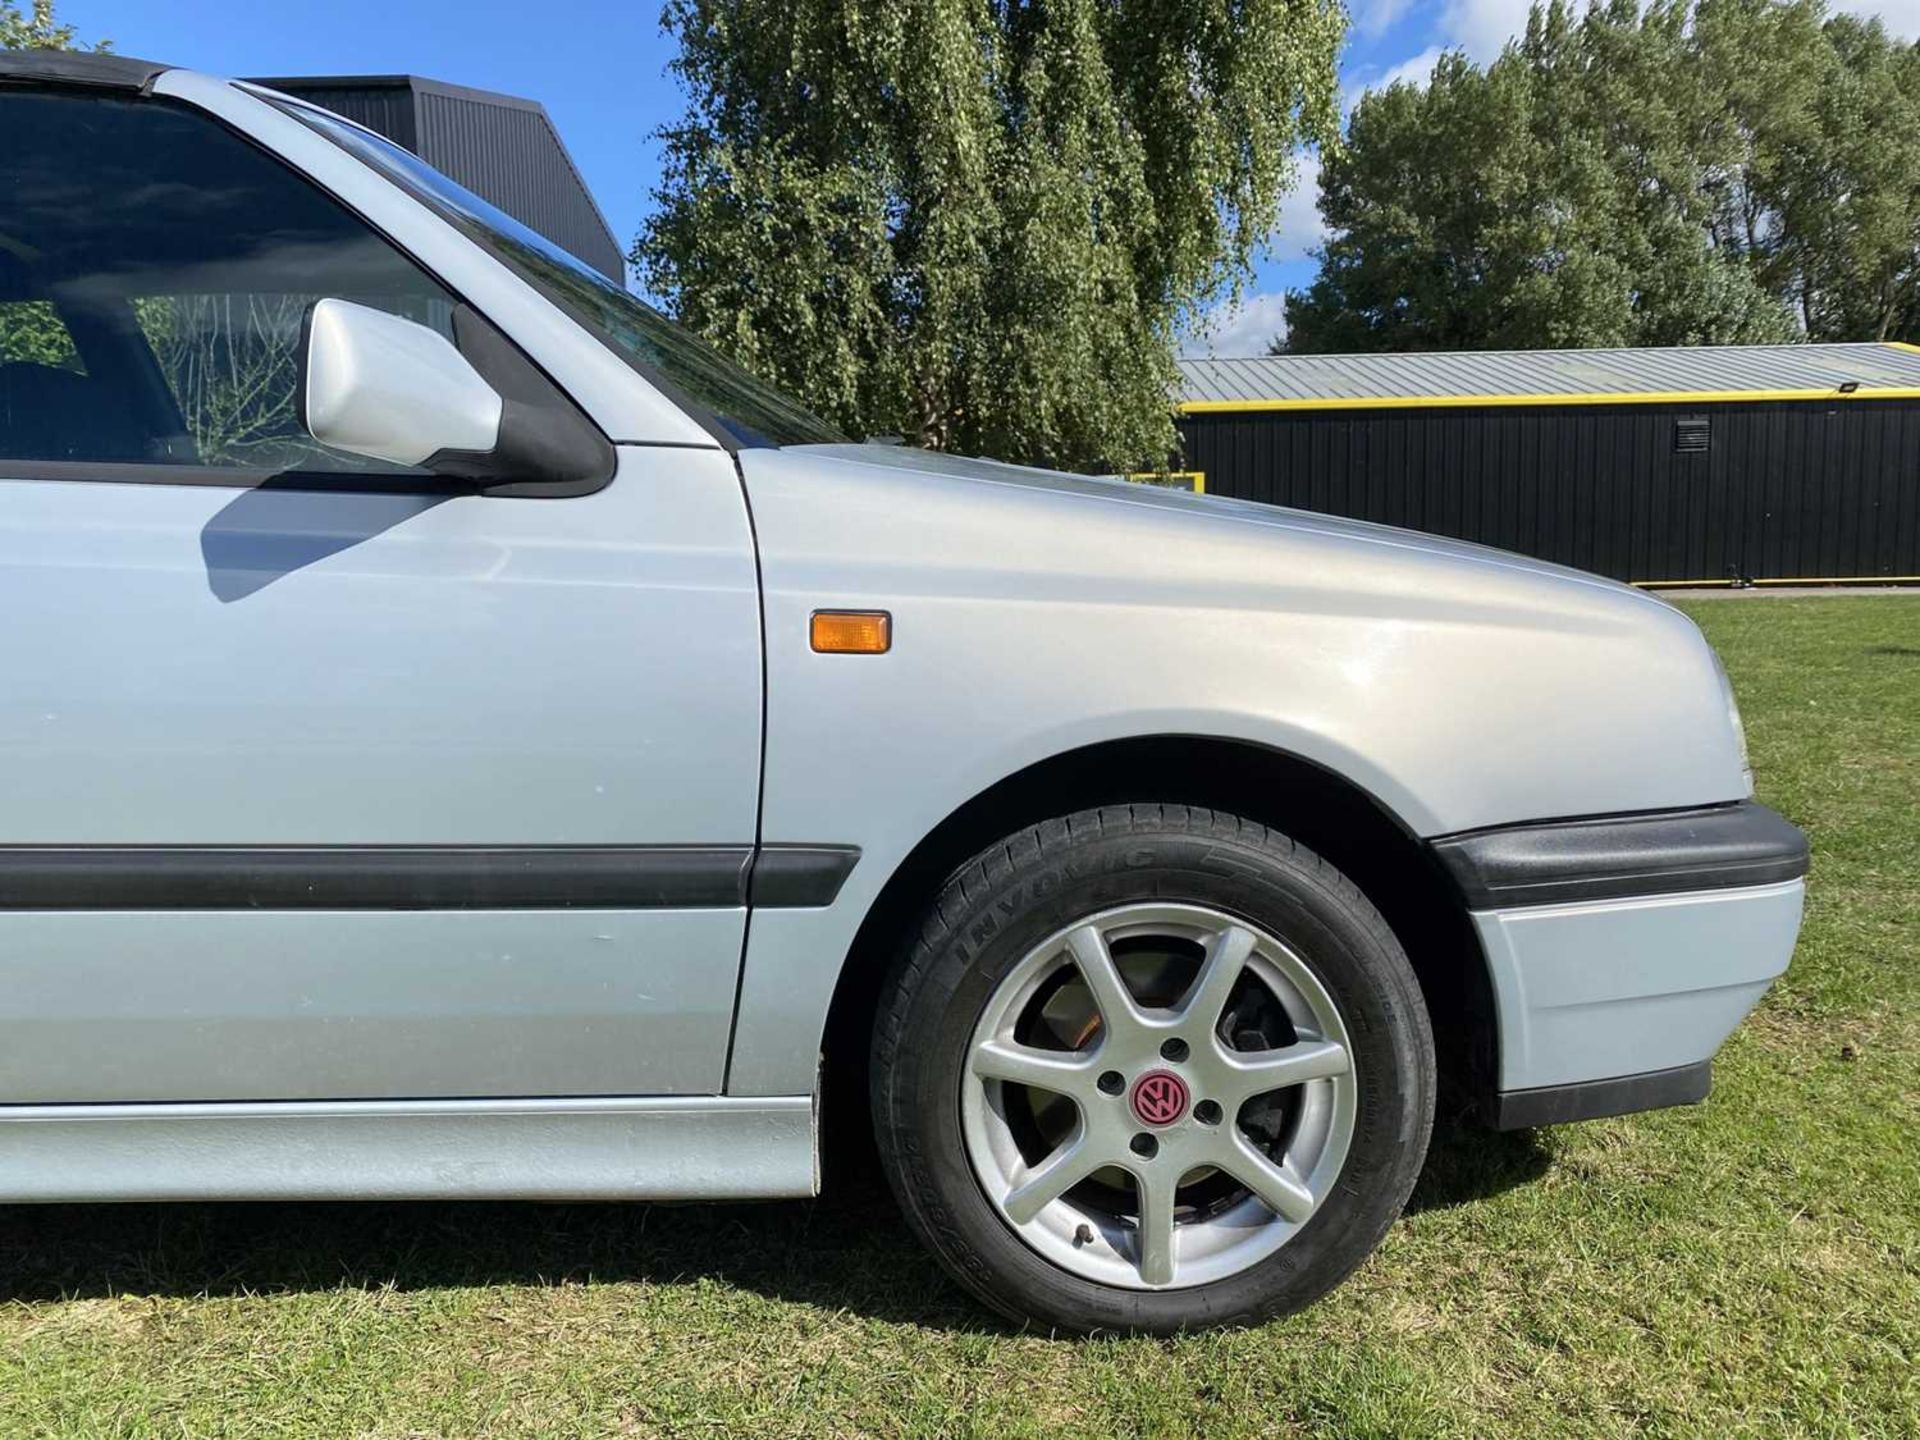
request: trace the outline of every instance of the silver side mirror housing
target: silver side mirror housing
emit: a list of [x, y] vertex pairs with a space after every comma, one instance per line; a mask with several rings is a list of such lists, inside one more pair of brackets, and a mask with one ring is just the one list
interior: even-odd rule
[[450, 340], [428, 327], [376, 309], [334, 298], [316, 301], [308, 314], [299, 397], [302, 423], [314, 440], [331, 448], [400, 466], [432, 468], [437, 456], [481, 457], [491, 455], [500, 444], [504, 401]]

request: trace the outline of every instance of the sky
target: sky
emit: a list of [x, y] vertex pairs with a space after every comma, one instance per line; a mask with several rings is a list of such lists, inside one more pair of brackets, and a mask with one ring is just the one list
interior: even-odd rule
[[[227, 75], [411, 74], [534, 98], [545, 104], [623, 246], [629, 246], [650, 206], [660, 154], [652, 132], [679, 116], [681, 96], [666, 68], [674, 49], [658, 29], [656, 0], [547, 0], [537, 8], [501, 0], [332, 0], [322, 8], [264, 0], [60, 0], [57, 12], [87, 40], [110, 38], [119, 52]], [[1347, 106], [1367, 89], [1401, 79], [1421, 83], [1442, 51], [1458, 47], [1477, 60], [1490, 60], [1525, 24], [1530, 0], [1348, 0], [1354, 21], [1340, 77]], [[1241, 307], [1216, 313], [1186, 347], [1188, 354], [1259, 355], [1284, 327], [1283, 292], [1310, 282], [1322, 233], [1314, 203], [1316, 165], [1303, 155], [1300, 184], [1285, 204]], [[1834, 8], [1880, 15], [1896, 33], [1920, 39], [1920, 0], [1845, 0]]]

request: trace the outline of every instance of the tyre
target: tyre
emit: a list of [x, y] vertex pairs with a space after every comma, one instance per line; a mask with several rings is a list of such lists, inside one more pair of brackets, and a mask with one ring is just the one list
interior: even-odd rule
[[1327, 862], [1272, 830], [1216, 811], [1139, 804], [1087, 811], [1032, 827], [977, 855], [952, 875], [881, 995], [873, 1042], [871, 1096], [882, 1163], [912, 1228], [968, 1291], [1007, 1316], [1065, 1330], [1159, 1333], [1264, 1320], [1303, 1307], [1339, 1282], [1375, 1247], [1405, 1204], [1424, 1158], [1435, 1103], [1433, 1042], [1417, 982], [1393, 933], [1358, 888]]

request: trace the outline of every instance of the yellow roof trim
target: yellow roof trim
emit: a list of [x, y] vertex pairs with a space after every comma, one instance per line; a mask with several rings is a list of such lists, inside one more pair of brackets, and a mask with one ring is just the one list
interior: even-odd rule
[[1903, 342], [1881, 342], [1893, 348], [1910, 353], [1920, 354], [1920, 345]]
[[1920, 399], [1920, 386], [1892, 386], [1844, 393], [1832, 388], [1730, 391], [1582, 392], [1499, 395], [1468, 394], [1184, 401], [1175, 406], [1180, 415], [1293, 411], [1524, 407], [1618, 404], [1706, 404], [1779, 401], [1901, 399]]
[[1206, 494], [1206, 472], [1197, 470], [1174, 471], [1129, 472], [1123, 477], [1131, 482], [1150, 483], [1159, 481], [1182, 480], [1191, 482], [1193, 494]]
[[1789, 588], [1795, 587], [1882, 586], [1920, 584], [1920, 576], [1841, 576], [1837, 577], [1784, 577], [1738, 581], [1724, 578], [1685, 580], [1644, 580], [1628, 582], [1639, 588], [1648, 589], [1681, 588], [1747, 588], [1756, 587]]

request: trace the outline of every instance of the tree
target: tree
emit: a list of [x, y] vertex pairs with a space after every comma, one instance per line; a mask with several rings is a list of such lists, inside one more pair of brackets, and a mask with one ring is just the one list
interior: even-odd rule
[[1610, 0], [1579, 13], [1559, 1], [1533, 10], [1525, 35], [1483, 70], [1456, 54], [1443, 58], [1425, 89], [1403, 84], [1365, 96], [1353, 112], [1346, 146], [1323, 165], [1321, 208], [1331, 230], [1316, 283], [1289, 296], [1287, 348], [1302, 351], [1766, 342], [1804, 337], [1874, 339], [1912, 333], [1920, 308], [1920, 51], [1890, 39], [1879, 23], [1827, 15], [1821, 0]]
[[1795, 305], [1807, 334], [1816, 339], [1920, 340], [1920, 48], [1891, 40], [1879, 24], [1841, 15], [1827, 22], [1811, 81], [1789, 107], [1777, 94], [1761, 97], [1776, 122], [1769, 134], [1768, 167], [1757, 179], [1763, 209], [1776, 237], [1767, 274], [1782, 296]]
[[14, 0], [0, 0], [0, 49], [82, 49], [86, 47], [77, 43], [75, 27], [56, 23], [53, 0], [32, 0], [31, 11], [23, 16]]
[[314, 451], [296, 412], [302, 326], [311, 298], [303, 294], [224, 293], [146, 296], [133, 302], [138, 323], [176, 403], [200, 464], [253, 465], [271, 469], [291, 466]]
[[1891, 38], [1879, 22], [1833, 15], [1813, 0], [1707, 0], [1697, 7], [1691, 51], [1702, 90], [1697, 102], [1725, 162], [1714, 229], [1717, 242], [1746, 258], [1764, 288], [1794, 314], [1801, 332], [1815, 340], [1920, 338], [1920, 48]]
[[669, 0], [663, 20], [681, 44], [675, 69], [689, 96], [684, 120], [666, 131], [665, 181], [632, 257], [652, 293], [717, 347], [854, 433], [901, 433], [919, 444], [1057, 465], [1129, 468], [1162, 463], [1174, 440], [1167, 402], [1177, 328], [1199, 307], [1237, 292], [1294, 176], [1298, 146], [1335, 140], [1336, 59], [1346, 20], [1337, 0]]

